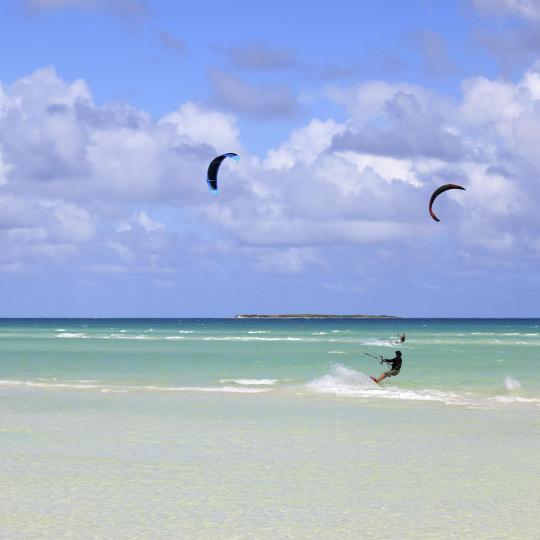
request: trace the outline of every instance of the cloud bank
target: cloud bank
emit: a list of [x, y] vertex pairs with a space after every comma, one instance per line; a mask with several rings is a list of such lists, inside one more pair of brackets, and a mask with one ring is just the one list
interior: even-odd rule
[[[158, 120], [126, 104], [96, 104], [85, 81], [64, 82], [52, 68], [44, 68], [0, 89], [0, 270], [8, 273], [69, 267], [82, 275], [143, 274], [167, 285], [196, 272], [210, 272], [214, 279], [232, 274], [298, 276], [331, 290], [337, 286], [375, 289], [404, 280], [417, 292], [439, 287], [446, 280], [456, 286], [488, 276], [496, 284], [512, 271], [524, 275], [534, 272], [540, 258], [540, 159], [535, 145], [540, 135], [540, 65], [534, 64], [514, 83], [477, 77], [463, 81], [460, 99], [449, 99], [420, 86], [369, 81], [356, 86], [329, 88], [327, 98], [345, 111], [345, 120], [314, 118], [290, 133], [288, 138], [261, 159], [244, 151], [236, 117], [188, 101]], [[295, 102], [288, 92], [262, 95], [217, 71], [214, 83], [225, 100], [229, 84], [242, 92], [236, 108], [256, 114], [290, 114]], [[242, 162], [223, 164], [220, 197], [209, 196], [204, 177], [209, 160], [224, 150], [240, 153]], [[447, 193], [436, 202], [441, 224], [432, 223], [426, 204], [434, 188], [450, 181], [466, 186], [467, 192]]]

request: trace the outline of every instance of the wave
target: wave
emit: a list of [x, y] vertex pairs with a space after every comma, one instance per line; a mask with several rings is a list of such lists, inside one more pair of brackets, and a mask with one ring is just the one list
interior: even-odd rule
[[481, 336], [521, 336], [534, 337], [539, 335], [539, 333], [530, 332], [526, 333], [520, 332], [498, 332], [500, 333], [494, 332], [470, 332], [470, 335]]
[[332, 351], [328, 351], [328, 354], [348, 354], [344, 351], [334, 350]]
[[484, 396], [468, 392], [457, 392], [432, 389], [404, 389], [393, 386], [377, 385], [368, 377], [364, 374], [339, 364], [333, 364], [330, 373], [307, 383], [306, 387], [308, 391], [319, 394], [328, 394], [341, 397], [374, 398], [393, 400], [438, 402], [448, 405], [458, 405], [476, 408], [489, 408], [501, 404], [516, 404], [520, 403], [540, 405], [540, 399], [517, 396]]
[[236, 336], [226, 336], [220, 337], [212, 336], [202, 337], [202, 341], [247, 341], [245, 342], [254, 341], [311, 341], [308, 339], [297, 337], [258, 337]]
[[252, 330], [247, 332], [249, 333], [247, 334], [267, 334], [271, 332], [268, 330]]
[[95, 338], [100, 339], [108, 339], [129, 340], [153, 340], [160, 339], [157, 337], [153, 337], [142, 335], [128, 335], [112, 334], [108, 336], [95, 336]]
[[55, 337], [62, 338], [74, 338], [83, 339], [91, 337], [84, 333], [82, 333], [63, 332], [55, 336]]
[[362, 345], [371, 346], [392, 347], [393, 347], [397, 344], [386, 340], [373, 339], [369, 339], [361, 342]]
[[138, 386], [127, 385], [123, 386], [119, 385], [88, 384], [77, 382], [44, 382], [40, 381], [0, 380], [0, 386], [5, 387], [22, 387], [46, 389], [91, 390], [98, 390], [104, 393], [119, 393], [148, 391], [157, 392], [209, 392], [238, 393], [247, 393], [251, 394], [267, 392], [271, 389], [265, 389], [236, 386], [161, 386], [150, 385]]
[[273, 385], [280, 381], [277, 379], [252, 379], [241, 378], [237, 379], [221, 379], [219, 382], [222, 384], [232, 383], [234, 384], [247, 386], [258, 385]]

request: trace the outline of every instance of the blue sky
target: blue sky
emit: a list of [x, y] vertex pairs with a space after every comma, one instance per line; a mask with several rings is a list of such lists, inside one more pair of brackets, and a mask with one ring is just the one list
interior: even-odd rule
[[[5, 0], [0, 6], [0, 279], [0, 316], [228, 316], [243, 312], [389, 313], [405, 316], [539, 316], [535, 295], [540, 255], [540, 165], [535, 144], [540, 134], [540, 1], [528, 0], [333, 2], [236, 2], [226, 8], [219, 2], [119, 0]], [[223, 163], [220, 197], [211, 197], [204, 181], [207, 164], [215, 155], [229, 150], [241, 154], [241, 163]], [[461, 183], [468, 191], [443, 195], [436, 203], [442, 223], [434, 223], [426, 212], [429, 196], [438, 184]]]

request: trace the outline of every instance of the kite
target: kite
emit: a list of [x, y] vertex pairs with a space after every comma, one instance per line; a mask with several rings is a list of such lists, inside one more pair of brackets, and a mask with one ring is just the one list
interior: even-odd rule
[[431, 197], [429, 204], [429, 212], [431, 216], [434, 220], [438, 222], [440, 221], [433, 211], [432, 206], [436, 198], [442, 193], [448, 190], [455, 189], [466, 190], [463, 187], [455, 184], [445, 184], [434, 191]]
[[235, 153], [225, 153], [213, 159], [209, 165], [207, 175], [207, 182], [210, 190], [214, 195], [218, 195], [218, 191], [217, 178], [219, 169], [222, 162], [227, 157], [232, 159], [237, 162], [240, 160], [239, 156]]

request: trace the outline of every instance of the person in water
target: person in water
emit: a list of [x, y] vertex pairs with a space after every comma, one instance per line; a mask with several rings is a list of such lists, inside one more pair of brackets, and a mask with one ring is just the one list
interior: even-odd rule
[[379, 383], [383, 380], [388, 377], [395, 376], [399, 374], [402, 364], [402, 355], [400, 351], [395, 351], [395, 357], [392, 359], [386, 359], [382, 358], [380, 363], [384, 362], [391, 366], [389, 370], [381, 374], [378, 378], [370, 377], [374, 382]]
[[405, 333], [400, 334], [402, 335], [398, 334], [398, 337], [399, 343], [404, 343], [406, 338]]

